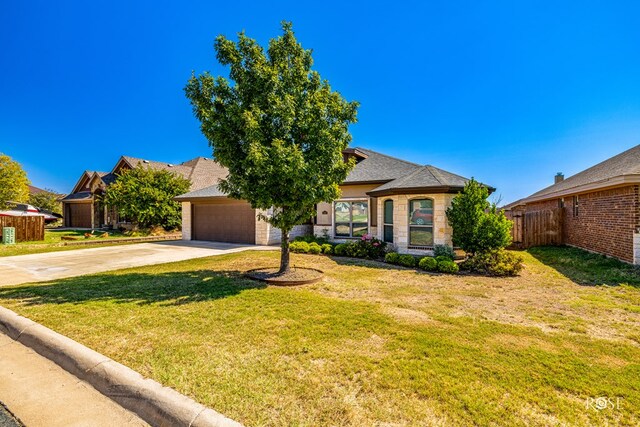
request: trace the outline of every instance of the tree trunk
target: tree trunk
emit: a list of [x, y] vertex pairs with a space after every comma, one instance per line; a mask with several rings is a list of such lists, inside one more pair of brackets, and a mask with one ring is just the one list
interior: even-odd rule
[[280, 268], [278, 273], [281, 274], [288, 272], [290, 269], [290, 262], [289, 239], [289, 230], [282, 230], [281, 245], [281, 255]]

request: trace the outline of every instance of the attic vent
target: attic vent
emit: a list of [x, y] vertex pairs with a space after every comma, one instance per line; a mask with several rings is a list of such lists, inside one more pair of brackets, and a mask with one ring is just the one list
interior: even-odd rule
[[143, 160], [143, 163], [149, 163], [149, 161], [147, 160]]
[[172, 167], [175, 165], [172, 164], [168, 164], [168, 167]]

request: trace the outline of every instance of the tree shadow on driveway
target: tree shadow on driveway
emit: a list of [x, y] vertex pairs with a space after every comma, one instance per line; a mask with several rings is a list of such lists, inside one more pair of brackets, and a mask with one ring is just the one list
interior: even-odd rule
[[221, 299], [236, 295], [248, 289], [261, 289], [267, 286], [263, 283], [251, 280], [243, 276], [242, 272], [230, 271], [196, 270], [179, 272], [151, 273], [99, 274], [62, 279], [43, 284], [25, 285], [0, 288], [0, 300], [13, 299], [22, 301], [26, 305], [77, 303], [92, 301], [109, 301], [117, 303], [137, 303], [141, 305], [159, 303], [166, 305], [177, 305], [209, 300]]

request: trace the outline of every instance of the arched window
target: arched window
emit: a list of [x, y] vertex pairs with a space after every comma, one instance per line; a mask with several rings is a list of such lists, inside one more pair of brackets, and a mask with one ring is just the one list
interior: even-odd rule
[[383, 240], [389, 243], [393, 243], [393, 200], [389, 199], [384, 201], [383, 227]]
[[426, 246], [433, 246], [433, 216], [434, 212], [432, 199], [414, 199], [409, 201], [409, 207], [408, 211], [409, 217], [409, 246], [417, 246], [421, 247]]

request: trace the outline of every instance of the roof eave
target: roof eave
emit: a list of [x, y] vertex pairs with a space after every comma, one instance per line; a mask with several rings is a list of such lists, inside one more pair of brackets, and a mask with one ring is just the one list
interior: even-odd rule
[[571, 195], [590, 192], [608, 188], [634, 184], [640, 184], [640, 174], [630, 174], [626, 175], [621, 175], [603, 180], [568, 188], [567, 189], [541, 195], [537, 196], [532, 196], [522, 199], [521, 205], [530, 203], [559, 198]]
[[396, 188], [377, 190], [373, 190], [366, 193], [368, 195], [374, 197], [379, 197], [392, 195], [411, 194], [453, 193], [457, 193], [463, 189], [463, 187], [441, 186], [434, 186], [430, 187], [418, 187]]

